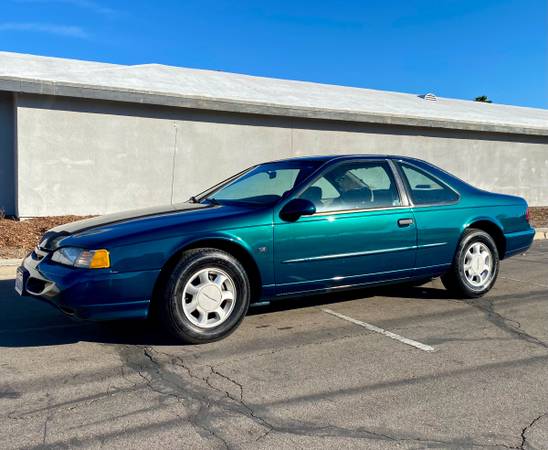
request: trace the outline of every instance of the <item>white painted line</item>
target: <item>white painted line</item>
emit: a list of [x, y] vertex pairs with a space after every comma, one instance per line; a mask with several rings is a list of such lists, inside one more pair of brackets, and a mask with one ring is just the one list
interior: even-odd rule
[[433, 352], [436, 350], [434, 348], [428, 345], [409, 339], [376, 326], [368, 323], [357, 320], [345, 315], [336, 312], [329, 309], [322, 309], [322, 311], [339, 318], [353, 323], [357, 325], [361, 326], [369, 330], [383, 335], [419, 349], [425, 351], [429, 352]]

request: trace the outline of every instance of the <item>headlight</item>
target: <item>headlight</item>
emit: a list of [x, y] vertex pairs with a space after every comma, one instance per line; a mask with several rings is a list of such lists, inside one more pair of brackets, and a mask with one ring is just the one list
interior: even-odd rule
[[52, 261], [65, 265], [81, 268], [88, 268], [92, 269], [105, 268], [110, 268], [110, 259], [108, 250], [104, 249], [94, 250], [88, 250], [72, 247], [65, 247], [57, 250], [53, 253]]

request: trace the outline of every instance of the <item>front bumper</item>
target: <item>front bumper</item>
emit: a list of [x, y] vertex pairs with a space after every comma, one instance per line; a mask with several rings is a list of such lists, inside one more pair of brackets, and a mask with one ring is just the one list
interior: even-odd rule
[[147, 317], [150, 301], [155, 283], [159, 274], [159, 270], [155, 270], [128, 272], [120, 272], [110, 269], [82, 269], [65, 266], [51, 261], [51, 254], [36, 250], [27, 256], [18, 270], [20, 294], [44, 300], [66, 313], [82, 319], [99, 320], [108, 320], [138, 318], [142, 319]]

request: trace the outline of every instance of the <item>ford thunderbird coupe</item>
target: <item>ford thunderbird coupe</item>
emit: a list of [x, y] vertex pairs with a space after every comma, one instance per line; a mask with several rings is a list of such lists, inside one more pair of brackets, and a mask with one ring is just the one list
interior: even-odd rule
[[66, 313], [82, 319], [105, 320], [154, 317], [180, 341], [201, 344], [223, 338], [235, 330], [243, 319], [251, 302], [390, 283], [416, 283], [440, 276], [444, 286], [459, 298], [481, 297], [493, 287], [499, 270], [499, 261], [530, 248], [535, 231], [529, 224], [528, 205], [522, 198], [483, 191], [424, 161], [407, 157], [348, 155], [297, 158], [259, 164], [244, 171], [181, 204], [108, 215], [63, 225], [48, 231], [18, 269], [15, 287], [19, 294], [44, 299]]

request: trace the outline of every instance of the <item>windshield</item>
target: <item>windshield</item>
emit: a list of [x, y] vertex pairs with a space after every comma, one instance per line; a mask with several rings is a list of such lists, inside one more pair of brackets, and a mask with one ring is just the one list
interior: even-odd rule
[[287, 161], [262, 164], [255, 167], [246, 172], [236, 179], [229, 182], [203, 199], [221, 203], [244, 203], [252, 205], [266, 205], [273, 204], [286, 195], [297, 185], [311, 174], [319, 165], [320, 161]]

